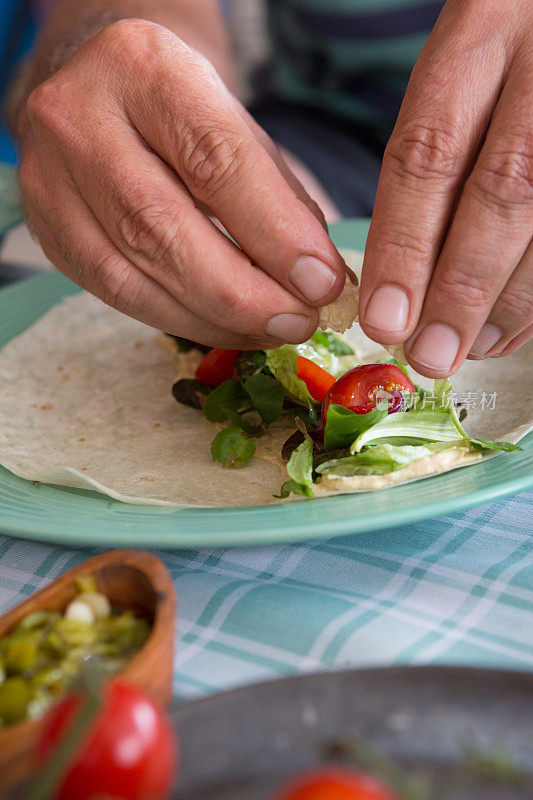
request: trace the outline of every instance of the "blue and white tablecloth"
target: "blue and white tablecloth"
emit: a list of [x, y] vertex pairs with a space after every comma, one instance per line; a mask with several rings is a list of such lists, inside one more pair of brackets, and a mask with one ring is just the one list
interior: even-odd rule
[[[533, 669], [533, 493], [529, 492], [453, 515], [371, 533], [322, 540], [314, 543], [235, 549], [211, 549], [168, 552], [154, 551], [169, 567], [177, 591], [178, 611], [174, 685], [176, 698], [183, 699], [263, 679], [334, 667], [411, 664], [451, 664]], [[71, 549], [17, 540], [0, 536], [0, 611], [7, 609], [96, 551]]]

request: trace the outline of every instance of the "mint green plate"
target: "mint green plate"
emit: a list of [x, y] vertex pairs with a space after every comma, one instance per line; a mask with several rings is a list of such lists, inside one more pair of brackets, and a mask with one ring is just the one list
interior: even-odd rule
[[[22, 480], [0, 467], [0, 531], [18, 537], [81, 546], [110, 546], [117, 547], [142, 546], [171, 548], [242, 545], [288, 542], [366, 531], [404, 524], [458, 510], [526, 489], [533, 486], [533, 434], [523, 440], [524, 452], [505, 453], [491, 460], [417, 482], [373, 493], [342, 496], [287, 504], [252, 507], [183, 510], [123, 504], [96, 493], [32, 483]], [[62, 297], [79, 290], [60, 274], [49, 274], [22, 282], [0, 292], [0, 347], [27, 328]], [[368, 220], [342, 221], [331, 228], [332, 237], [338, 246], [363, 249], [368, 228]]]

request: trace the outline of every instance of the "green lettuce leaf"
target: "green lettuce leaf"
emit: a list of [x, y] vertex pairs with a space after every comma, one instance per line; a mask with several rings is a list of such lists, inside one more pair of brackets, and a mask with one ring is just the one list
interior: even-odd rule
[[410, 444], [417, 444], [423, 441], [448, 442], [458, 439], [458, 434], [466, 442], [478, 449], [497, 449], [509, 451], [520, 450], [519, 446], [511, 443], [477, 439], [466, 432], [460, 421], [451, 395], [452, 387], [449, 379], [436, 380], [434, 390], [435, 402], [425, 404], [419, 400], [411, 409], [395, 413], [380, 421], [371, 428], [361, 433], [350, 448], [352, 453], [359, 452], [364, 446], [379, 440], [386, 440], [386, 443], [395, 445]]
[[303, 495], [309, 497], [313, 496], [312, 488], [313, 462], [313, 447], [312, 442], [309, 436], [305, 433], [305, 439], [292, 453], [286, 468], [289, 476], [293, 480], [285, 482], [281, 489], [281, 497], [286, 497], [291, 492]]
[[307, 386], [304, 381], [297, 377], [296, 368], [296, 360], [298, 353], [293, 345], [283, 345], [282, 347], [266, 351], [267, 362], [266, 362], [274, 377], [281, 385], [291, 400], [298, 404], [305, 406], [313, 406], [315, 402], [308, 391]]
[[332, 332], [319, 329], [312, 336], [310, 341], [313, 345], [323, 347], [335, 355], [339, 356], [350, 355], [355, 355], [355, 351], [353, 349], [343, 337]]
[[435, 380], [435, 387], [434, 392], [438, 400], [441, 412], [443, 410], [450, 414], [456, 428], [463, 437], [469, 441], [471, 445], [478, 449], [497, 449], [509, 452], [522, 450], [521, 446], [508, 442], [485, 440], [470, 436], [463, 427], [454, 402], [450, 395], [453, 388], [451, 383], [448, 378]]
[[410, 440], [404, 444], [417, 444], [421, 441], [446, 441], [450, 442], [458, 439], [458, 430], [454, 423], [451, 414], [444, 414], [438, 411], [425, 411], [411, 410], [405, 412], [401, 411], [389, 415], [359, 435], [350, 448], [352, 453], [359, 452], [364, 446], [381, 439], [387, 439], [391, 437]]
[[339, 405], [331, 404], [328, 408], [324, 436], [324, 449], [327, 451], [350, 446], [360, 434], [387, 416], [387, 401], [385, 400], [374, 409], [366, 414], [358, 414]]
[[403, 468], [413, 461], [445, 450], [453, 449], [457, 446], [464, 444], [464, 440], [456, 440], [451, 442], [434, 442], [421, 445], [409, 445], [397, 446], [390, 444], [372, 445], [356, 455], [333, 459], [325, 462], [315, 468], [320, 475], [331, 474], [339, 476], [345, 476], [366, 475], [370, 474], [381, 475]]
[[321, 336], [324, 332], [317, 332], [311, 339], [304, 343], [296, 345], [283, 345], [282, 347], [266, 351], [266, 363], [273, 375], [283, 387], [290, 398], [295, 402], [302, 405], [307, 405], [315, 403], [308, 391], [305, 383], [297, 377], [296, 368], [296, 359], [298, 355], [308, 358], [337, 378], [343, 374], [349, 369], [359, 364], [360, 360], [349, 346], [342, 339], [331, 334], [327, 334], [326, 340], [327, 344], [323, 344]]

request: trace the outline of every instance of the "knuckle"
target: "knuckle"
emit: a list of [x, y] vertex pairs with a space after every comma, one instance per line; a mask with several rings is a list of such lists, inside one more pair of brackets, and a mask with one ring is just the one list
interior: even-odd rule
[[199, 198], [208, 201], [223, 189], [228, 187], [232, 181], [236, 179], [239, 172], [239, 166], [240, 154], [245, 145], [243, 139], [231, 132], [216, 127], [212, 127], [196, 133], [191, 137], [185, 137], [182, 147], [181, 161], [184, 169], [184, 180], [199, 194]]
[[518, 318], [526, 323], [533, 322], [533, 296], [530, 288], [523, 285], [510, 285], [505, 287], [497, 301], [498, 312], [505, 318], [511, 317]]
[[253, 321], [250, 326], [251, 311], [258, 312], [258, 306], [256, 301], [254, 304], [254, 298], [250, 296], [250, 292], [245, 290], [242, 286], [236, 286], [228, 285], [221, 293], [220, 300], [221, 306], [225, 309], [224, 320], [224, 325], [233, 330], [243, 333], [247, 333], [250, 328], [254, 328]]
[[25, 200], [29, 197], [34, 194], [35, 187], [37, 182], [37, 173], [35, 164], [33, 159], [27, 152], [19, 165], [18, 180], [22, 195]]
[[412, 280], [417, 280], [425, 274], [427, 261], [432, 256], [431, 241], [430, 237], [424, 236], [420, 229], [409, 228], [407, 224], [396, 223], [392, 224], [390, 220], [380, 228], [379, 240], [375, 238], [374, 263], [384, 270], [404, 272], [408, 270]]
[[145, 53], [149, 49], [150, 43], [161, 29], [157, 24], [138, 18], [129, 18], [115, 21], [104, 28], [98, 35], [101, 44], [106, 48], [110, 48], [126, 57], [133, 56], [136, 61], [142, 58]]
[[420, 180], [433, 178], [440, 179], [454, 179], [461, 173], [459, 163], [461, 148], [457, 133], [450, 124], [443, 123], [417, 121], [403, 127], [392, 137], [385, 151], [384, 160], [399, 178]]
[[126, 208], [119, 213], [117, 224], [119, 236], [128, 249], [144, 258], [157, 263], [164, 261], [172, 251], [179, 250], [184, 237], [178, 216], [175, 211], [162, 207], [159, 202], [140, 196], [137, 201], [131, 199]]
[[529, 142], [523, 141], [514, 143], [510, 146], [492, 151], [479, 161], [470, 179], [470, 188], [474, 190], [483, 203], [493, 208], [511, 210], [523, 206], [530, 206], [533, 202], [533, 135]]
[[29, 120], [33, 127], [49, 132], [59, 139], [67, 139], [71, 131], [70, 118], [72, 111], [72, 100], [68, 83], [55, 77], [44, 82], [32, 90], [26, 102], [26, 108]]
[[45, 121], [50, 117], [55, 120], [58, 106], [58, 94], [56, 85], [53, 81], [49, 80], [40, 84], [32, 90], [27, 99], [26, 104], [27, 113], [32, 122], [40, 122]]
[[483, 309], [492, 303], [494, 292], [494, 286], [490, 277], [481, 270], [477, 271], [469, 264], [460, 265], [457, 261], [452, 271], [448, 271], [440, 275], [438, 281], [438, 289], [439, 301], [445, 307], [449, 304], [456, 307], [460, 306], [475, 310]]
[[139, 312], [140, 287], [134, 273], [127, 262], [120, 258], [119, 254], [110, 252], [95, 262], [92, 277], [96, 285], [96, 293], [106, 304], [127, 314]]

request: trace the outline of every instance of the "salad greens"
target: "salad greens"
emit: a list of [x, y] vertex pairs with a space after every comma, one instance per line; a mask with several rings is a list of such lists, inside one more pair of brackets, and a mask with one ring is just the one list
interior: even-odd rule
[[324, 450], [329, 451], [344, 447], [349, 447], [357, 436], [387, 417], [388, 412], [386, 400], [377, 404], [376, 408], [366, 414], [358, 414], [337, 404], [331, 404], [328, 409], [326, 423], [324, 431]]
[[287, 497], [291, 492], [297, 494], [309, 497], [313, 496], [312, 488], [313, 478], [313, 444], [311, 438], [307, 435], [305, 435], [304, 441], [294, 450], [287, 464], [287, 471], [291, 479], [282, 485], [280, 497]]
[[[280, 497], [296, 494], [312, 498], [314, 479], [330, 475], [345, 477], [367, 475], [383, 475], [402, 469], [416, 460], [459, 447], [474, 450], [520, 450], [519, 445], [475, 438], [467, 433], [462, 424], [466, 411], [457, 412], [449, 379], [435, 380], [433, 393], [414, 384], [416, 392], [411, 394], [413, 382], [395, 379], [402, 392], [403, 405], [389, 414], [388, 399], [378, 400], [370, 411], [361, 414], [332, 401], [322, 413], [325, 424], [320, 423], [321, 402], [314, 400], [305, 381], [298, 375], [297, 360], [300, 355], [313, 362], [336, 379], [361, 363], [351, 346], [338, 334], [318, 330], [308, 342], [297, 345], [285, 345], [268, 351], [241, 351], [236, 360], [233, 376], [213, 389], [193, 379], [183, 379], [174, 383], [173, 394], [178, 401], [202, 410], [205, 418], [212, 423], [230, 423], [216, 434], [211, 445], [212, 458], [224, 467], [241, 467], [257, 452], [253, 439], [263, 435], [269, 425], [280, 419], [293, 423], [296, 429], [282, 447], [289, 479], [282, 485]], [[382, 363], [400, 367], [394, 359], [386, 358]], [[411, 387], [404, 392], [402, 384]], [[401, 368], [409, 379], [407, 369]]]
[[274, 350], [270, 350], [266, 351], [266, 363], [273, 376], [279, 383], [288, 397], [294, 402], [306, 406], [313, 406], [315, 402], [308, 390], [307, 386], [304, 381], [297, 377], [296, 364], [298, 354], [294, 345], [285, 345]]

